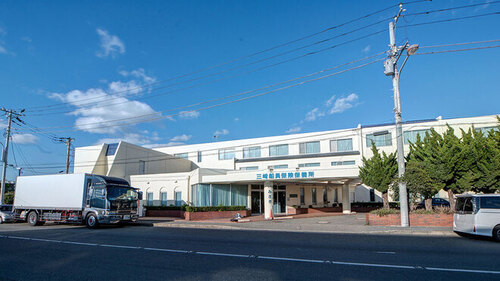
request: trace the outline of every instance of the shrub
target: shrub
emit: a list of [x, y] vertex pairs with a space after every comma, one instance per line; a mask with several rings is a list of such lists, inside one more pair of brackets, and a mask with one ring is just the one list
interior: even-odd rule
[[200, 207], [186, 206], [186, 208], [185, 210], [189, 212], [206, 212], [215, 211], [219, 212], [224, 211], [239, 211], [248, 209], [245, 207], [247, 206], [210, 206]]
[[392, 209], [380, 208], [382, 209], [377, 209], [370, 212], [372, 214], [376, 214], [381, 217], [384, 216], [391, 214], [398, 214], [401, 212], [397, 209]]
[[[381, 202], [353, 202], [352, 204], [351, 202], [351, 207], [383, 207], [383, 203]], [[399, 208], [399, 202], [389, 202], [389, 207], [392, 208]]]
[[148, 210], [180, 210], [184, 211], [186, 209], [186, 205], [182, 205], [184, 206], [143, 206]]

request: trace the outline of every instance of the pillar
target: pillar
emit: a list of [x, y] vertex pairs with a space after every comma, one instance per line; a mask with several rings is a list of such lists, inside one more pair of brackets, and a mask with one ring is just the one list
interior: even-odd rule
[[351, 212], [350, 193], [349, 187], [349, 183], [348, 181], [344, 183], [342, 187], [342, 205], [343, 213], [346, 214], [350, 214]]
[[272, 212], [273, 206], [273, 182], [271, 181], [265, 181], [264, 184], [264, 209], [265, 219], [273, 219], [273, 210]]

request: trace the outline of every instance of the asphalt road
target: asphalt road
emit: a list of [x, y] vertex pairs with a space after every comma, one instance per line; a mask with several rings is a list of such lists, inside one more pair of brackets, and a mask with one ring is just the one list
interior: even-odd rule
[[221, 280], [421, 280], [500, 280], [500, 243], [488, 240], [457, 237], [331, 234], [257, 231], [213, 230], [162, 228], [131, 226], [123, 227], [109, 227], [93, 230], [75, 226], [48, 225], [40, 227], [30, 227], [25, 224], [2, 224], [0, 228], [0, 280]]

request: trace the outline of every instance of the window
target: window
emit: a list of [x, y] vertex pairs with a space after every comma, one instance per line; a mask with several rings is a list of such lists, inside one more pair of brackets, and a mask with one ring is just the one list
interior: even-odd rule
[[258, 166], [251, 166], [247, 167], [240, 167], [240, 170], [247, 170], [245, 171], [254, 170], [258, 170]]
[[230, 160], [235, 158], [235, 153], [234, 149], [230, 148], [232, 149], [223, 149], [219, 150], [219, 160]]
[[377, 147], [386, 146], [391, 146], [392, 144], [392, 137], [390, 132], [386, 131], [381, 131], [383, 132], [377, 132], [372, 134], [368, 134], [366, 137], [366, 145], [367, 147], [371, 147], [372, 141]]
[[256, 158], [261, 157], [261, 147], [259, 146], [255, 146], [257, 147], [251, 147], [243, 148], [243, 157], [244, 159], [251, 158]]
[[162, 206], [166, 206], [168, 205], [167, 196], [167, 192], [160, 192], [160, 201]]
[[456, 200], [456, 202], [455, 211], [461, 213], [459, 212], [463, 212], [463, 209], [465, 201], [466, 198], [464, 197], [458, 197]]
[[298, 165], [300, 166], [298, 167], [319, 167], [320, 165], [320, 163], [303, 163]]
[[320, 142], [318, 141], [314, 141], [316, 142], [312, 142], [300, 143], [299, 146], [299, 153], [301, 154], [305, 154], [320, 153]]
[[142, 160], [139, 160], [139, 174], [145, 174], [146, 172], [146, 162]]
[[270, 168], [275, 169], [286, 169], [288, 168], [288, 164], [282, 164], [278, 165], [270, 166]]
[[370, 202], [375, 202], [375, 192], [373, 188], [370, 189], [370, 195], [369, 193], [370, 197]]
[[418, 130], [408, 131], [404, 131], [404, 144], [415, 143], [417, 140], [417, 136], [420, 136], [421, 141], [424, 137], [425, 137], [426, 133], [430, 133], [430, 131], [429, 129], [426, 129], [422, 130]]
[[488, 209], [500, 209], [500, 196], [496, 197], [480, 197], [480, 208], [483, 209], [483, 208]]
[[317, 204], [316, 189], [317, 188], [312, 188], [312, 204], [315, 205]]
[[175, 156], [175, 157], [184, 159], [188, 159], [188, 153], [178, 153], [173, 155]]
[[192, 186], [193, 205], [198, 207], [207, 206], [247, 206], [248, 194], [248, 186], [246, 185], [213, 184], [196, 184]]
[[487, 136], [488, 135], [490, 131], [497, 131], [499, 130], [498, 127], [484, 127], [482, 128], [475, 128], [476, 132], [481, 132], [482, 134]]
[[269, 146], [269, 156], [284, 156], [288, 155], [288, 144], [283, 144], [281, 145], [275, 145]]
[[336, 187], [333, 192], [333, 202], [338, 203], [338, 191]]
[[330, 140], [330, 150], [331, 152], [335, 152], [352, 151], [353, 149], [352, 137], [347, 139]]
[[303, 205], [305, 204], [305, 199], [304, 188], [300, 188], [300, 204]]
[[92, 207], [101, 208], [106, 208], [106, 201], [105, 192], [105, 188], [93, 188], [93, 191], [91, 195], [91, 201], [90, 203]]
[[175, 206], [182, 206], [182, 192], [178, 191], [176, 192], [175, 193]]
[[146, 195], [147, 200], [147, 204], [145, 205], [149, 206], [153, 206], [153, 192], [147, 192], [147, 197]]
[[203, 152], [199, 151], [197, 153], [197, 161], [198, 163], [202, 162], [202, 153]]
[[113, 144], [108, 144], [106, 152], [106, 156], [111, 156], [115, 154], [118, 146], [118, 143], [111, 143]]
[[323, 203], [326, 204], [327, 204], [327, 188], [323, 188]]
[[334, 166], [352, 165], [355, 165], [355, 160], [351, 160], [347, 161], [335, 161], [331, 162], [331, 165]]
[[473, 198], [469, 197], [465, 199], [464, 206], [464, 214], [471, 214], [473, 211], [473, 204], [472, 199]]

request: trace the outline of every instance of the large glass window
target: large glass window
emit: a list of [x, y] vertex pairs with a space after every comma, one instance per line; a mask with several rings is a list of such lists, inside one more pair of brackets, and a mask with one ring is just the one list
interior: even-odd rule
[[154, 196], [153, 192], [147, 192], [146, 196], [147, 200], [147, 206], [153, 206], [153, 196]]
[[312, 204], [315, 205], [317, 204], [317, 197], [316, 188], [312, 188]]
[[387, 146], [391, 146], [392, 144], [392, 136], [390, 132], [388, 131], [382, 131], [384, 132], [379, 132], [371, 134], [366, 135], [366, 146], [371, 148], [372, 142], [378, 147]]
[[139, 174], [145, 174], [146, 172], [146, 162], [141, 160], [139, 162]]
[[334, 188], [333, 193], [333, 202], [337, 203], [338, 201], [338, 189], [336, 188]]
[[197, 153], [197, 161], [198, 163], [202, 162], [202, 153], [203, 152], [199, 151]]
[[498, 127], [483, 127], [481, 128], [475, 128], [476, 131], [479, 132], [483, 133], [483, 135], [488, 135], [490, 131], [497, 131], [499, 130]]
[[240, 170], [248, 170], [246, 171], [251, 170], [258, 170], [258, 166], [250, 166], [246, 167], [240, 167]]
[[253, 147], [249, 147], [243, 148], [243, 157], [244, 159], [251, 158], [256, 158], [261, 157], [261, 148], [260, 146], [257, 146]]
[[175, 206], [182, 206], [183, 201], [182, 200], [182, 192], [180, 191], [176, 191], [175, 194]]
[[314, 163], [305, 163], [299, 164], [299, 167], [319, 167], [320, 165], [320, 163], [318, 162]]
[[404, 144], [415, 143], [417, 140], [417, 136], [420, 136], [421, 141], [425, 136], [427, 132], [431, 132], [430, 131], [429, 129], [425, 129], [423, 130], [418, 130], [408, 131], [404, 131]]
[[335, 152], [352, 151], [353, 149], [352, 137], [347, 139], [330, 140], [330, 150], [331, 152]]
[[167, 196], [167, 192], [163, 191], [161, 192], [160, 193], [160, 201], [162, 206], [166, 206], [168, 205]]
[[106, 156], [111, 156], [115, 154], [118, 146], [118, 143], [111, 143], [113, 144], [108, 144], [106, 152]]
[[229, 206], [230, 204], [230, 185], [214, 184], [212, 184], [212, 205], [215, 206]]
[[347, 161], [335, 161], [331, 162], [331, 165], [334, 166], [352, 165], [355, 165], [355, 160], [351, 160]]
[[304, 188], [300, 188], [300, 204], [303, 205], [305, 204], [305, 197]]
[[246, 206], [248, 198], [248, 185], [211, 184], [197, 184], [192, 186], [193, 204], [195, 206]]
[[247, 206], [248, 192], [248, 186], [246, 185], [231, 185], [231, 205], [234, 206]]
[[219, 160], [230, 160], [235, 158], [235, 150], [231, 148], [232, 149], [223, 149], [219, 150]]
[[176, 153], [178, 154], [174, 154], [174, 156], [180, 158], [184, 159], [188, 159], [188, 153]]
[[323, 203], [326, 204], [327, 204], [327, 188], [323, 188]]
[[307, 154], [320, 153], [320, 142], [318, 141], [314, 141], [316, 142], [310, 142], [300, 143], [299, 146], [299, 153], [302, 154]]
[[277, 165], [271, 166], [271, 168], [276, 169], [286, 169], [288, 168], [288, 164], [279, 164], [281, 165]]
[[269, 146], [269, 156], [284, 156], [288, 155], [289, 151], [288, 150], [288, 144], [283, 144], [281, 145], [275, 145]]

